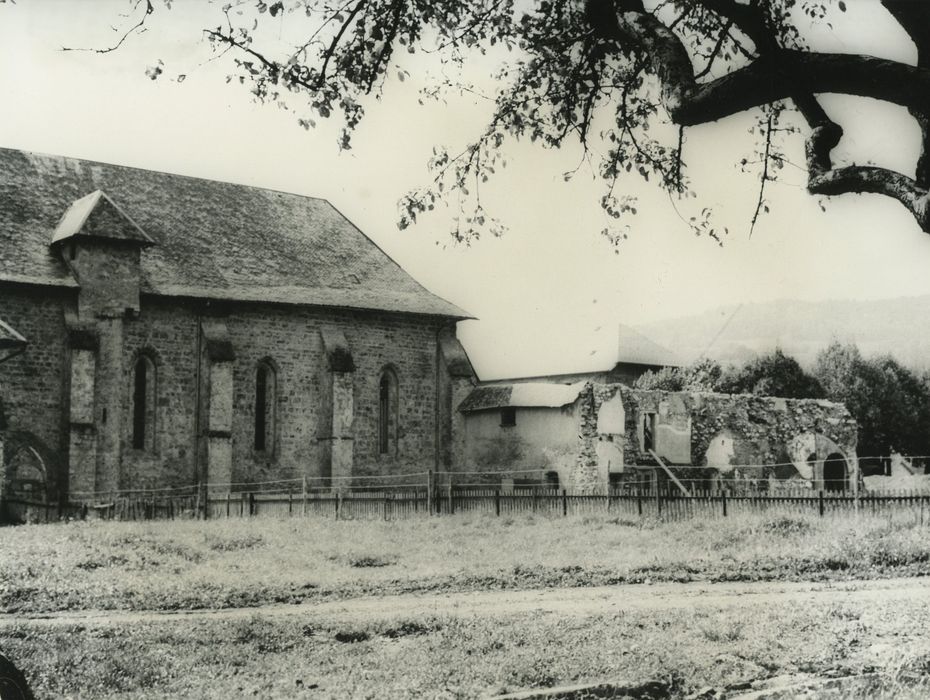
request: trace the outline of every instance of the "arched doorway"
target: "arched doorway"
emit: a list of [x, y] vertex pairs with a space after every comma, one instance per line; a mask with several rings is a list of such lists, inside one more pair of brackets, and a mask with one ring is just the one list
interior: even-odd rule
[[40, 455], [33, 447], [26, 445], [18, 445], [5, 459], [5, 469], [3, 489], [3, 494], [8, 497], [31, 499], [44, 501], [47, 497], [47, 475], [46, 466]]
[[827, 491], [845, 491], [847, 479], [847, 467], [845, 458], [838, 453], [832, 453], [824, 460], [823, 467], [823, 488]]
[[29, 431], [10, 430], [0, 433], [0, 449], [3, 453], [2, 466], [0, 470], [0, 496], [44, 501], [57, 496], [57, 476], [61, 473], [59, 455], [48, 448], [42, 440]]

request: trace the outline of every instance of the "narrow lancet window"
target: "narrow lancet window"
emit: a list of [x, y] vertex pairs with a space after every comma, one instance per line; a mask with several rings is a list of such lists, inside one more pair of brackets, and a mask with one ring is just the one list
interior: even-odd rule
[[156, 377], [155, 366], [151, 358], [146, 355], [142, 355], [137, 359], [133, 374], [132, 436], [132, 445], [134, 449], [152, 451], [154, 447], [156, 408]]
[[261, 362], [256, 369], [255, 388], [254, 435], [254, 448], [256, 452], [272, 453], [274, 449], [276, 375], [273, 367], [268, 362]]

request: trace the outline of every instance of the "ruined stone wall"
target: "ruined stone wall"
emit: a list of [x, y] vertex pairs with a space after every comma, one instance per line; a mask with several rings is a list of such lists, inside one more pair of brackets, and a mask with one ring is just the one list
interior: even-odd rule
[[[605, 483], [604, 448], [598, 456], [598, 443], [622, 440], [625, 465], [656, 465], [655, 461], [643, 448], [643, 417], [646, 412], [656, 415], [656, 451], [668, 465], [709, 467], [705, 470], [679, 469], [679, 477], [710, 480], [717, 478], [748, 483], [757, 481], [794, 479], [817, 488], [822, 486], [824, 460], [832, 454], [841, 454], [847, 462], [847, 478], [852, 488], [857, 478], [856, 451], [857, 428], [854, 420], [843, 405], [820, 400], [798, 400], [739, 395], [634, 390], [622, 385], [594, 385], [586, 388], [579, 398], [581, 403], [590, 402], [590, 409], [583, 411], [576, 481], [579, 486]], [[601, 407], [620, 395], [625, 412], [625, 434], [611, 439], [597, 426]]]

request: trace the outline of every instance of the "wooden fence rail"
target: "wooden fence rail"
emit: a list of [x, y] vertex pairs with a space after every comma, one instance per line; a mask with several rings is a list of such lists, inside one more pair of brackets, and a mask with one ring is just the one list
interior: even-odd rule
[[0, 518], [7, 522], [44, 522], [80, 518], [135, 520], [250, 518], [277, 518], [311, 516], [350, 520], [361, 519], [393, 520], [438, 515], [469, 514], [497, 517], [534, 513], [548, 518], [597, 515], [632, 521], [655, 520], [671, 522], [692, 519], [718, 519], [763, 512], [775, 515], [827, 517], [857, 515], [912, 519], [921, 525], [930, 520], [930, 493], [899, 491], [861, 494], [806, 491], [735, 495], [725, 492], [695, 492], [687, 496], [677, 491], [577, 493], [547, 488], [510, 489], [447, 487], [343, 491], [323, 490], [240, 492], [210, 492], [202, 489], [195, 495], [118, 495], [95, 504], [53, 504], [9, 498], [0, 502]]

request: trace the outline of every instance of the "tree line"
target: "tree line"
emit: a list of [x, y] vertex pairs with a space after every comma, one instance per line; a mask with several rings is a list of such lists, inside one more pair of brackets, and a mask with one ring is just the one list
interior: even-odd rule
[[798, 398], [826, 399], [845, 404], [858, 425], [858, 453], [863, 456], [884, 456], [896, 452], [906, 455], [929, 455], [930, 448], [930, 373], [916, 373], [888, 355], [865, 358], [855, 345], [834, 342], [818, 354], [811, 371], [806, 371], [796, 360], [779, 349], [739, 366], [723, 366], [717, 361], [705, 358], [683, 367], [670, 367], [654, 372], [647, 372], [635, 382], [635, 388], [674, 391], [706, 391]]

